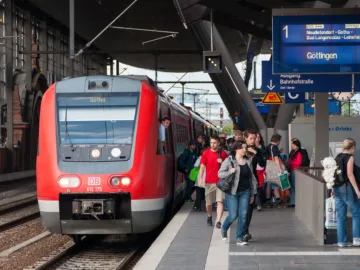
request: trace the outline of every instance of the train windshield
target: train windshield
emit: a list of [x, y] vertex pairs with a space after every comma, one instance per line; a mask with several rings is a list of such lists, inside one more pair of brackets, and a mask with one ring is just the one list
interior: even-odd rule
[[123, 93], [119, 94], [107, 93], [94, 94], [78, 96], [72, 95], [62, 95], [57, 97], [60, 140], [60, 144], [98, 144], [132, 144], [139, 96], [139, 93]]

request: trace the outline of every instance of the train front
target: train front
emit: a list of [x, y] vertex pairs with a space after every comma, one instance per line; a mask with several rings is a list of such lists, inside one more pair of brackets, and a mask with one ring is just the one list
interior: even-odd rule
[[[126, 78], [98, 76], [71, 79], [59, 82], [49, 88], [42, 101], [40, 119], [39, 151], [37, 161], [37, 178], [38, 200], [43, 222], [50, 232], [71, 235], [104, 234], [127, 234], [147, 231], [154, 228], [145, 228], [143, 224], [157, 225], [161, 218], [155, 209], [151, 209], [151, 200], [133, 200], [137, 197], [150, 197], [144, 194], [143, 184], [139, 184], [144, 176], [142, 170], [136, 167], [134, 157], [136, 132], [138, 127], [139, 107], [142, 85], [142, 81]], [[145, 149], [146, 140], [138, 139], [139, 147]], [[151, 106], [144, 106], [145, 113], [153, 115]], [[150, 126], [153, 121], [149, 118], [145, 124]], [[150, 102], [154, 97], [148, 92]]]

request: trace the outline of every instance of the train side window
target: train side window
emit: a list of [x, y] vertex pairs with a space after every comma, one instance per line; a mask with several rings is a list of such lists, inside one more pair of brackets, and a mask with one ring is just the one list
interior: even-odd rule
[[160, 120], [160, 123], [158, 131], [158, 136], [157, 149], [157, 153], [158, 155], [162, 155], [167, 153], [169, 148], [169, 131], [167, 127], [166, 129]]

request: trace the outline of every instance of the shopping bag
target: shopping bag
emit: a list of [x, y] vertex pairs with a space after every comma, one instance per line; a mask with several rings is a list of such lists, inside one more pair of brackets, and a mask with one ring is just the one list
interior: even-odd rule
[[[267, 160], [265, 171], [266, 174], [265, 183], [270, 183], [275, 184], [279, 186], [281, 185], [279, 175], [279, 171], [277, 166], [274, 160], [274, 157], [272, 153], [272, 145], [270, 149], [270, 150], [272, 157], [272, 159], [271, 160]], [[282, 170], [285, 170], [285, 167], [283, 163], [281, 162], [280, 161], [280, 166]]]
[[325, 228], [330, 229], [336, 229], [337, 227], [336, 208], [335, 200], [333, 197], [329, 197], [331, 198], [326, 199], [325, 204], [326, 202], [326, 215]]
[[289, 189], [291, 187], [290, 184], [288, 177], [288, 173], [286, 171], [282, 174], [278, 174], [280, 180], [280, 184], [281, 188], [283, 191]]

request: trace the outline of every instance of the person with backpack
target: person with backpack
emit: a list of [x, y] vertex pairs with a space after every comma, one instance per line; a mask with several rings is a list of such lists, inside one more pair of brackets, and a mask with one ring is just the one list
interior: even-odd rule
[[[204, 172], [202, 181], [199, 181], [199, 179], [200, 175], [198, 173], [196, 181], [194, 185], [196, 190], [196, 198], [193, 209], [195, 211], [201, 211], [201, 207], [202, 201], [205, 201], [205, 189], [204, 185], [201, 185], [201, 183], [205, 183], [206, 173], [207, 172]], [[197, 160], [194, 165], [194, 168], [200, 168], [202, 155], [204, 151], [205, 151], [209, 148], [208, 147], [204, 147], [201, 151], [199, 156]]]
[[335, 198], [335, 202], [337, 215], [337, 246], [342, 247], [349, 246], [348, 242], [346, 225], [347, 221], [347, 208], [350, 208], [352, 215], [352, 224], [353, 246], [360, 246], [360, 192], [354, 174], [354, 154], [356, 147], [356, 141], [350, 138], [344, 139], [343, 153], [338, 154], [335, 159], [338, 168], [335, 175], [335, 185], [333, 188], [333, 193]]
[[291, 149], [289, 156], [288, 166], [288, 170], [290, 173], [290, 186], [291, 184], [290, 193], [290, 199], [289, 206], [294, 208], [295, 204], [295, 172], [294, 172], [297, 168], [304, 167], [308, 167], [310, 163], [309, 158], [307, 154], [307, 151], [301, 147], [301, 143], [297, 138], [293, 138], [291, 141]]
[[185, 201], [188, 202], [193, 202], [192, 198], [191, 197], [193, 190], [194, 182], [190, 180], [189, 175], [191, 171], [194, 167], [194, 165], [197, 159], [197, 153], [196, 149], [197, 147], [197, 143], [194, 139], [189, 142], [189, 147], [186, 149], [184, 151], [180, 156], [178, 160], [178, 170], [184, 173], [187, 185]]

